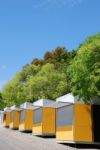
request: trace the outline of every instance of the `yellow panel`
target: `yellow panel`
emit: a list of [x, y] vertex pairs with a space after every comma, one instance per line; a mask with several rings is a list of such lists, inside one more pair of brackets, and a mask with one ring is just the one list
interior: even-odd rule
[[91, 110], [91, 106], [85, 105], [83, 104], [79, 105], [81, 104], [76, 104], [75, 107], [75, 115], [74, 113], [75, 121], [75, 125], [83, 125], [87, 126], [87, 125], [91, 126], [92, 125], [92, 121]]
[[19, 111], [15, 111], [14, 114], [14, 127], [17, 128], [19, 127], [19, 122], [20, 112]]
[[39, 124], [33, 124], [32, 133], [35, 134], [42, 134], [42, 123], [37, 123]]
[[56, 125], [56, 121], [55, 114], [56, 116], [55, 109], [53, 108], [43, 108], [43, 134], [55, 134], [55, 125], [56, 127], [55, 123]]
[[25, 130], [25, 123], [21, 123], [20, 125], [19, 123], [19, 130], [23, 130], [21, 131]]
[[10, 112], [6, 112], [5, 116], [4, 117], [3, 124], [4, 126], [8, 126], [9, 128], [10, 118]]
[[12, 122], [10, 122], [9, 127], [12, 128], [14, 127], [14, 123]]
[[77, 109], [77, 112], [86, 113], [91, 113], [91, 105], [85, 104], [75, 104], [74, 107], [76, 111]]
[[33, 114], [34, 116], [33, 110], [29, 109], [27, 110], [25, 110], [25, 121], [24, 122], [19, 124], [19, 130], [25, 130], [23, 131], [27, 130], [31, 131], [33, 126]]
[[13, 122], [10, 122], [10, 128], [19, 128], [19, 118], [20, 112], [16, 110], [14, 112], [14, 118]]
[[6, 114], [4, 114], [3, 121], [3, 126], [6, 126]]
[[87, 126], [76, 126], [75, 129], [75, 141], [82, 142], [92, 142], [92, 128]]
[[56, 139], [60, 141], [73, 141], [74, 139], [73, 130], [73, 126], [64, 126], [66, 127], [61, 127], [57, 128], [56, 135]]
[[75, 107], [74, 118], [74, 130], [75, 128], [74, 133], [74, 135], [75, 141], [84, 142], [92, 142], [92, 124], [91, 109], [91, 105], [81, 104], [75, 104], [74, 109]]
[[6, 118], [7, 116], [6, 121], [6, 125], [9, 126], [10, 120], [10, 112], [7, 112], [7, 114]]
[[75, 119], [75, 125], [89, 126], [93, 125], [92, 124], [91, 119], [92, 121], [90, 114], [86, 113], [80, 113], [82, 112], [78, 113], [75, 113], [75, 116], [77, 116]]
[[25, 123], [25, 129], [28, 130], [32, 130], [33, 124], [33, 114], [34, 116], [33, 110], [26, 110]]

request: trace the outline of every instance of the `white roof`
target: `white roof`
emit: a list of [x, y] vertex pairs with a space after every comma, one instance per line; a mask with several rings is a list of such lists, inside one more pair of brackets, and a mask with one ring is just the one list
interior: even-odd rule
[[26, 102], [20, 105], [20, 109], [33, 109], [34, 108], [33, 104], [29, 102]]
[[56, 102], [60, 102], [72, 104], [77, 103], [83, 103], [83, 102], [80, 98], [80, 102], [79, 100], [79, 96], [75, 96], [71, 93], [70, 93], [68, 94], [67, 94], [56, 99]]
[[50, 106], [55, 103], [54, 102], [53, 100], [45, 99], [41, 99], [33, 103], [34, 106], [39, 107], [52, 107]]
[[56, 101], [52, 106], [52, 107], [57, 108], [58, 108], [70, 105], [76, 103], [84, 103], [81, 98], [79, 102], [79, 96], [75, 96], [71, 93], [68, 94], [67, 94], [56, 99]]
[[[56, 99], [56, 102], [68, 103], [69, 104], [79, 103], [84, 104], [85, 103], [84, 99], [83, 101], [81, 97], [80, 99], [78, 95], [76, 96], [75, 97], [72, 93], [68, 93], [70, 94], [67, 94]], [[100, 97], [95, 96], [93, 97], [92, 97], [89, 103], [90, 104], [96, 105], [100, 105]]]
[[0, 114], [4, 114], [4, 111], [0, 111]]
[[54, 108], [58, 108], [66, 106], [71, 105], [71, 103], [61, 102], [56, 102], [52, 104], [51, 107]]
[[7, 107], [3, 109], [5, 110], [3, 111], [7, 112], [11, 111], [10, 107]]
[[17, 110], [21, 109], [17, 106], [15, 105], [9, 108], [11, 109], [11, 111], [13, 110]]

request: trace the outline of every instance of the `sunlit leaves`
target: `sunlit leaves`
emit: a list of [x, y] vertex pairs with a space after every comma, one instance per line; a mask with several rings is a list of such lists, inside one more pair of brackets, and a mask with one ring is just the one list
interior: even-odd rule
[[84, 98], [85, 99], [89, 100], [93, 97], [96, 96], [100, 96], [100, 34], [93, 36], [89, 38], [83, 43], [79, 49], [78, 48], [77, 54], [70, 67], [70, 72], [72, 80], [72, 89], [73, 93], [78, 94]]

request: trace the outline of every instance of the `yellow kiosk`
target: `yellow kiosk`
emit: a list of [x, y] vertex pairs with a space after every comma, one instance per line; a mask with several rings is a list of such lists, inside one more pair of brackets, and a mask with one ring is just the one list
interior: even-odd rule
[[21, 105], [20, 106], [20, 120], [19, 127], [19, 131], [32, 131], [33, 123], [33, 116], [34, 118], [33, 108], [34, 108], [32, 103], [27, 102]]
[[9, 127], [10, 119], [10, 111], [11, 111], [10, 107], [6, 107], [4, 110], [3, 122], [3, 126], [8, 127]]
[[13, 106], [11, 107], [10, 116], [10, 120], [9, 127], [12, 129], [19, 129], [19, 122], [20, 112], [18, 107], [17, 106]]
[[100, 142], [100, 129], [98, 125], [98, 122], [100, 126], [100, 124], [97, 118], [98, 118], [97, 114], [100, 114], [100, 105], [95, 105], [85, 104], [84, 101], [80, 100], [79, 102], [79, 96], [74, 96], [70, 93], [57, 99], [56, 102], [55, 107], [57, 108], [56, 113], [56, 119], [57, 117], [56, 124], [56, 138], [58, 142], [65, 143], [76, 143], [91, 144], [96, 142]]
[[55, 116], [56, 118], [56, 113], [55, 108], [52, 108], [51, 106], [54, 102], [55, 101], [45, 99], [41, 99], [32, 104], [36, 107], [34, 110], [34, 115], [33, 126], [32, 131], [33, 135], [46, 136], [54, 136], [55, 134], [56, 119]]

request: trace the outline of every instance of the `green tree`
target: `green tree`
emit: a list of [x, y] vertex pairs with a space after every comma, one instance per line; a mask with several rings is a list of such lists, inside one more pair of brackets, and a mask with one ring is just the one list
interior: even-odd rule
[[69, 70], [71, 76], [70, 76], [72, 80], [71, 79], [72, 83], [71, 85], [73, 87], [71, 88], [73, 93], [76, 95], [78, 94], [79, 95], [84, 98], [85, 101], [90, 102], [92, 98], [96, 96], [96, 97], [100, 97], [100, 34], [97, 34], [97, 35], [89, 37], [86, 41], [82, 44], [81, 45], [77, 51], [77, 55], [76, 56], [72, 62], [70, 67]]
[[47, 98], [54, 99], [61, 95], [65, 94], [67, 91], [67, 85], [66, 74], [62, 73], [64, 72], [61, 73], [55, 70], [55, 68], [53, 64], [47, 64], [43, 66], [41, 70], [36, 76], [37, 77], [30, 77], [28, 81], [27, 79], [26, 88], [27, 86], [26, 91], [28, 97], [27, 98], [27, 99], [34, 100], [36, 100], [40, 98]]
[[0, 93], [0, 110], [2, 110], [5, 106], [2, 95], [1, 91]]
[[33, 65], [39, 66], [40, 64], [40, 66], [44, 65], [44, 60], [35, 58], [35, 59], [32, 60], [31, 64], [35, 64]]
[[32, 102], [40, 98], [48, 98], [53, 99], [57, 98], [57, 97], [67, 93], [70, 91], [70, 80], [68, 76], [68, 72], [67, 69], [69, 65], [71, 60], [75, 57], [76, 52], [74, 51], [69, 51], [67, 50], [63, 47], [57, 47], [57, 48], [50, 52], [49, 51], [45, 53], [44, 58], [45, 59], [33, 59], [32, 63], [31, 64], [27, 64], [24, 66], [23, 66], [21, 71], [16, 73], [16, 74], [4, 87], [2, 93], [3, 101], [5, 105], [6, 106], [17, 105], [26, 102], [24, 101], [28, 101]]
[[26, 101], [25, 85], [25, 84], [29, 77], [30, 79], [31, 75], [32, 77], [36, 75], [40, 68], [39, 66], [36, 66], [32, 64], [29, 65], [28, 63], [27, 65], [25, 65], [19, 73], [17, 73], [13, 79], [9, 81], [3, 89], [3, 98], [6, 104], [9, 105], [20, 104]]

